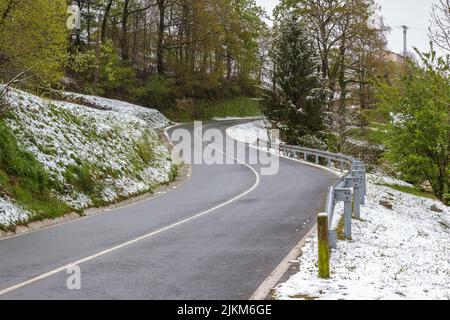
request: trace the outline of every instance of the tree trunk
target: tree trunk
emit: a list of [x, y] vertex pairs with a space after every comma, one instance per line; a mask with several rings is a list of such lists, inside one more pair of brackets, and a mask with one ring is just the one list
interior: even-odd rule
[[91, 0], [87, 0], [87, 14], [88, 16], [86, 20], [87, 26], [87, 45], [90, 46], [91, 42]]
[[226, 57], [227, 63], [227, 80], [230, 80], [232, 75], [232, 57], [230, 51], [229, 53], [229, 49], [227, 49], [227, 53]]
[[[345, 72], [346, 68], [344, 59], [343, 58], [340, 64], [339, 75], [338, 83], [339, 85], [340, 96], [338, 104], [338, 112], [337, 110], [338, 118], [338, 125], [339, 141], [338, 145], [339, 151], [341, 151], [346, 141], [347, 137], [347, 112], [346, 108], [347, 86]], [[340, 50], [341, 57], [345, 57], [346, 51], [346, 45], [345, 47], [346, 41], [345, 36], [343, 36], [342, 44]]]
[[[94, 72], [94, 84], [96, 88], [98, 88], [99, 80], [99, 72], [101, 52], [101, 31], [100, 29], [97, 33], [96, 46], [96, 63], [97, 65]], [[101, 15], [98, 22], [100, 23], [101, 19]]]
[[159, 0], [157, 1], [159, 13], [158, 33], [157, 40], [157, 53], [156, 51], [157, 59], [157, 71], [159, 75], [164, 75], [164, 68], [163, 53], [164, 47], [163, 49], [164, 40], [165, 20], [166, 0]]
[[143, 63], [142, 78], [145, 82], [146, 78], [147, 68], [147, 56], [146, 52], [147, 48], [147, 38], [146, 40], [147, 34], [147, 15], [145, 11], [144, 13], [144, 17], [143, 36]]
[[104, 14], [102, 22], [101, 31], [101, 42], [104, 43], [106, 39], [106, 26], [108, 19], [113, 0], [109, 0], [105, 8]]
[[137, 61], [137, 39], [139, 23], [139, 14], [135, 14], [134, 17], [134, 23], [133, 42], [133, 49], [132, 47], [133, 59], [135, 61]]
[[121, 56], [123, 61], [127, 61], [129, 60], [129, 56], [128, 35], [128, 23], [129, 13], [128, 9], [130, 1], [131, 0], [125, 0], [122, 18], [122, 24], [121, 22], [122, 27], [121, 46]]

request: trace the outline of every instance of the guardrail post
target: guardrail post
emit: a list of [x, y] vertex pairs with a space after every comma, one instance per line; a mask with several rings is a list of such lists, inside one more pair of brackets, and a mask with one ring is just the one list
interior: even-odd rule
[[367, 173], [366, 166], [363, 164], [359, 164], [354, 167], [354, 169], [359, 171], [363, 171], [363, 194], [366, 195], [367, 193]]
[[345, 187], [348, 188], [353, 188], [354, 190], [354, 214], [355, 218], [360, 218], [360, 214], [361, 198], [360, 191], [362, 184], [362, 179], [361, 179], [357, 177], [352, 176], [345, 178]]
[[330, 262], [329, 264], [330, 256], [330, 252], [328, 234], [328, 214], [324, 213], [319, 214], [317, 219], [318, 235], [318, 261], [319, 277], [327, 280], [330, 276]]
[[352, 172], [352, 176], [353, 176], [360, 179], [362, 183], [361, 184], [359, 192], [360, 203], [363, 205], [365, 204], [365, 196], [366, 192], [365, 187], [365, 182], [366, 176], [365, 169], [361, 169], [360, 170], [361, 166], [356, 166], [357, 170], [353, 170]]
[[307, 162], [308, 162], [308, 158], [307, 160], [308, 156], [307, 153], [304, 153], [304, 161]]
[[330, 230], [328, 231], [329, 239], [329, 245], [330, 249], [336, 249], [337, 247], [337, 231], [335, 230]]
[[316, 155], [316, 162], [315, 160], [316, 164], [319, 164], [319, 157], [320, 156]]
[[337, 247], [337, 234], [336, 230], [332, 230], [333, 217], [334, 209], [336, 203], [335, 196], [334, 187], [332, 186], [330, 187], [329, 187], [327, 199], [326, 210], [328, 217], [328, 227], [329, 241], [329, 245], [331, 249], [336, 249]]
[[351, 240], [352, 238], [352, 203], [351, 201], [348, 201], [344, 202], [344, 235], [346, 239]]
[[343, 189], [336, 189], [334, 190], [335, 194], [335, 200], [338, 201], [343, 201], [344, 203], [344, 235], [346, 239], [351, 239], [352, 237], [352, 230], [351, 226], [352, 222], [352, 194], [351, 189], [345, 188]]
[[354, 187], [354, 214], [353, 212], [354, 218], [359, 219], [361, 218], [361, 188], [359, 187]]

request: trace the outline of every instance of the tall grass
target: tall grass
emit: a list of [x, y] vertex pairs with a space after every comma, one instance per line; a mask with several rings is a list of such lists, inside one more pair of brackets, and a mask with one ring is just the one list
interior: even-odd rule
[[12, 198], [21, 206], [28, 211], [33, 213], [29, 220], [31, 221], [46, 218], [53, 218], [72, 211], [70, 207], [53, 195], [52, 190], [60, 190], [62, 187], [52, 180], [49, 175], [45, 170], [42, 164], [37, 161], [33, 154], [20, 149], [14, 135], [4, 122], [4, 120], [0, 120], [0, 194]]

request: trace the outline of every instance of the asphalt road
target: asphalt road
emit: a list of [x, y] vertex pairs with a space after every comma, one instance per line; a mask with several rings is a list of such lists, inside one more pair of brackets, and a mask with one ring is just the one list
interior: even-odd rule
[[[224, 165], [194, 165], [192, 178], [182, 186], [160, 197], [139, 202], [133, 205], [80, 219], [53, 227], [14, 237], [0, 240], [0, 299], [249, 299], [257, 288], [313, 226], [317, 213], [323, 210], [327, 188], [335, 182], [336, 178], [332, 173], [287, 159], [280, 159], [279, 173], [272, 176], [260, 176], [260, 165], [247, 166], [242, 164]], [[79, 261], [81, 272], [81, 290], [68, 290], [66, 283], [69, 276], [63, 266]], [[205, 126], [223, 131], [237, 121], [210, 123]], [[217, 141], [212, 145], [227, 154], [231, 153]], [[246, 153], [257, 152], [244, 146]], [[193, 131], [192, 126], [185, 126], [188, 130]]]

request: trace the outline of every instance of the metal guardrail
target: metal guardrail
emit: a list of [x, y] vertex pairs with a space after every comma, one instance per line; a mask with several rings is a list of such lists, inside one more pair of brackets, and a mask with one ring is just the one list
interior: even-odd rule
[[360, 207], [365, 203], [366, 187], [366, 168], [364, 162], [354, 158], [344, 155], [306, 148], [281, 144], [279, 148], [281, 154], [287, 157], [310, 162], [327, 167], [332, 167], [334, 162], [342, 172], [347, 171], [334, 185], [329, 188], [326, 204], [325, 211], [328, 217], [328, 233], [329, 244], [331, 248], [337, 248], [337, 230], [333, 228], [333, 218], [336, 205], [340, 202], [344, 202], [344, 235], [346, 239], [351, 239], [352, 235], [352, 216], [356, 219], [360, 219]]

